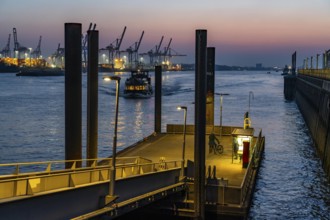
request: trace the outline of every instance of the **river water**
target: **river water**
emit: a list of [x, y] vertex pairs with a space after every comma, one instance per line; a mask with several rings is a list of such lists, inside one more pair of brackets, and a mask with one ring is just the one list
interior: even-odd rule
[[[267, 73], [263, 71], [258, 72], [248, 71], [222, 71], [216, 73], [215, 91], [219, 93], [229, 93], [223, 100], [223, 125], [242, 126], [244, 113], [249, 109], [249, 97], [250, 91], [250, 116], [252, 120], [252, 127], [261, 128], [266, 138], [266, 143], [264, 156], [259, 174], [250, 212], [250, 219], [330, 219], [330, 187], [314, 149], [312, 141], [307, 128], [295, 102], [286, 102], [283, 96], [283, 79], [278, 72]], [[0, 78], [0, 163], [9, 163], [31, 161], [64, 160], [64, 77], [16, 77], [15, 74], [3, 73]], [[176, 124], [183, 123], [183, 113], [176, 110], [176, 105], [186, 105], [188, 109], [187, 124], [194, 124], [194, 72], [163, 72], [162, 109], [162, 128], [164, 132], [167, 124]], [[149, 135], [153, 132], [154, 124], [154, 98], [139, 100], [131, 100], [120, 97], [119, 104], [118, 139], [118, 150], [136, 142]], [[103, 82], [101, 77], [107, 73], [100, 73], [99, 88], [99, 130], [98, 151], [99, 157], [106, 157], [111, 154], [111, 150], [114, 124], [115, 83]], [[83, 156], [85, 159], [86, 131], [86, 75], [83, 75]], [[215, 106], [215, 123], [219, 125], [220, 117], [220, 98], [216, 95]], [[122, 83], [129, 73], [122, 73]]]

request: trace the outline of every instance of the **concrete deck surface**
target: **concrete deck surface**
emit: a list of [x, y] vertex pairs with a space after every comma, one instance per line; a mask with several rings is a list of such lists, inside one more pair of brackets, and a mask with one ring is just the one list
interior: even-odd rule
[[[159, 162], [161, 157], [165, 157], [165, 161], [180, 160], [182, 156], [183, 134], [168, 134], [162, 133], [151, 137], [133, 146], [127, 148], [117, 154], [118, 157], [125, 157], [138, 156], [152, 160], [154, 162]], [[209, 153], [208, 139], [208, 135], [206, 135], [206, 141], [205, 145], [206, 149], [206, 167], [211, 166], [211, 167], [216, 166], [216, 177], [228, 179], [228, 185], [233, 186], [240, 186], [242, 182], [247, 169], [242, 168], [242, 162], [238, 159], [232, 161], [232, 136], [228, 135], [222, 136], [221, 143], [224, 147], [224, 152], [220, 155], [216, 155], [213, 153]], [[194, 161], [194, 135], [188, 134], [186, 136], [186, 152], [185, 156], [186, 162], [185, 167], [187, 164], [187, 160]]]

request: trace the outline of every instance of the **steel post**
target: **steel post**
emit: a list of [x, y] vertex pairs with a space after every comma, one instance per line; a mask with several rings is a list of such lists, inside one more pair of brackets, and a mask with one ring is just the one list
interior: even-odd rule
[[292, 75], [296, 75], [296, 51], [295, 51], [292, 56]]
[[199, 219], [205, 220], [205, 142], [206, 128], [205, 130], [206, 122], [206, 75], [207, 47], [206, 49], [207, 41], [207, 30], [196, 30], [195, 65], [195, 126], [194, 149], [194, 166], [195, 172], [194, 177], [194, 205], [195, 215], [196, 219], [201, 220]]
[[[81, 24], [75, 23], [65, 23], [65, 160], [78, 160], [82, 159], [82, 53], [81, 30]], [[69, 168], [71, 167], [72, 163], [66, 163], [66, 167]], [[81, 167], [81, 161], [76, 165]]]
[[161, 115], [162, 113], [161, 108], [162, 104], [162, 100], [161, 98], [162, 94], [161, 89], [162, 91], [162, 67], [160, 66], [155, 66], [155, 117], [154, 131], [157, 133], [161, 133]]
[[[87, 32], [88, 36], [88, 50], [87, 79], [88, 77], [87, 84], [87, 136], [86, 151], [87, 159], [93, 159], [98, 157], [97, 153], [98, 149], [97, 150], [98, 140], [98, 50], [99, 32], [95, 30], [90, 30]], [[89, 166], [94, 162], [90, 160], [86, 162]]]
[[212, 125], [214, 131], [214, 98], [215, 70], [215, 49], [214, 47], [210, 47], [208, 48], [207, 49], [207, 74], [206, 78], [207, 82], [207, 86], [206, 91], [207, 91], [206, 104], [206, 124], [208, 125]]

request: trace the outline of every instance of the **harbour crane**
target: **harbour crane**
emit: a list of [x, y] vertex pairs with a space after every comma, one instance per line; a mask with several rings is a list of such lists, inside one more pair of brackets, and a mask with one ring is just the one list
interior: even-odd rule
[[[87, 70], [87, 56], [88, 44], [87, 46], [88, 40], [88, 36], [87, 32], [90, 31], [90, 30], [95, 30], [96, 26], [96, 24], [93, 25], [92, 23], [90, 23], [88, 30], [85, 34], [86, 35], [82, 34], [82, 51], [83, 55], [82, 60], [82, 66], [83, 72], [86, 72]], [[93, 26], [93, 29], [92, 28], [92, 26]]]
[[118, 38], [105, 48], [99, 50], [107, 50], [109, 55], [109, 64], [112, 63], [113, 66], [114, 62], [114, 59], [120, 57], [120, 48], [123, 38], [125, 34], [126, 30], [127, 27], [125, 26], [123, 31], [120, 37], [121, 38]]
[[55, 68], [56, 67], [64, 68], [64, 63], [65, 49], [60, 47], [60, 43], [59, 42], [57, 50], [51, 55], [52, 64]]
[[20, 59], [21, 57], [22, 52], [24, 55], [29, 52], [29, 49], [26, 47], [20, 45], [17, 39], [17, 33], [16, 28], [13, 28], [14, 45], [14, 56], [15, 58], [19, 58]]
[[167, 46], [167, 47], [164, 48], [164, 53], [162, 54], [164, 58], [163, 61], [165, 62], [170, 60], [168, 58], [167, 60], [169, 50], [172, 40], [172, 38], [170, 38], [170, 40]]
[[6, 45], [2, 50], [1, 52], [0, 50], [1, 57], [9, 57], [11, 56], [10, 45], [11, 34], [9, 34], [8, 40]]
[[[146, 53], [139, 54], [141, 55], [144, 56], [142, 55], [147, 55], [149, 56], [150, 64], [150, 65], [155, 66], [153, 65], [157, 65], [157, 64], [159, 60], [160, 59], [158, 59], [160, 55], [159, 50], [162, 44], [164, 37], [165, 36], [162, 36], [159, 44], [155, 46], [155, 51], [154, 48], [150, 50]], [[156, 58], [156, 61], [153, 59]]]
[[185, 54], [181, 54], [174, 50], [175, 49], [169, 48], [169, 51], [167, 56], [169, 60], [173, 57], [178, 56], [188, 56]]
[[[144, 31], [143, 31], [138, 42], [136, 42], [127, 49], [126, 51], [128, 54], [128, 61], [129, 65], [131, 65], [132, 67], [133, 61], [133, 56], [134, 58], [134, 62], [137, 67], [138, 61], [138, 52], [142, 39], [144, 35]], [[133, 47], [134, 44], [134, 49]]]
[[164, 37], [163, 35], [161, 39], [161, 40], [158, 46], [158, 48], [156, 45], [156, 50], [154, 55], [156, 58], [156, 64], [158, 64], [160, 60], [159, 58], [160, 56], [160, 50]]
[[41, 37], [40, 35], [38, 44], [36, 48], [31, 54], [31, 56], [34, 56], [34, 58], [38, 58], [37, 59], [41, 57], [41, 45], [42, 35]]
[[122, 43], [122, 41], [126, 31], [126, 27], [125, 25], [124, 30], [119, 40], [119, 43], [117, 38], [117, 40], [116, 43], [117, 41], [116, 45], [116, 49], [115, 47], [116, 53], [116, 58], [120, 58], [120, 47]]

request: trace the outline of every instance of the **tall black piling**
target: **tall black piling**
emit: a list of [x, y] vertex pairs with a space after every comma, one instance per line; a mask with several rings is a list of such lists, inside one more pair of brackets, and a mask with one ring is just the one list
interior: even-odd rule
[[292, 75], [296, 75], [296, 50], [292, 55], [292, 68], [291, 69]]
[[194, 178], [194, 207], [196, 219], [201, 220], [205, 220], [205, 142], [206, 128], [205, 130], [206, 122], [206, 75], [207, 47], [206, 49], [207, 41], [207, 30], [196, 30], [195, 60], [195, 125], [194, 148], [194, 167], [195, 171]]
[[[86, 154], [87, 159], [93, 159], [98, 157], [97, 151], [98, 151], [97, 147], [98, 143], [98, 50], [99, 32], [95, 30], [90, 30], [87, 32], [88, 40], [88, 64], [87, 69], [88, 73], [87, 78], [87, 135]], [[92, 161], [88, 161], [87, 164], [90, 166], [92, 163]]]
[[296, 53], [295, 51], [292, 55], [292, 70], [291, 75], [288, 75], [284, 76], [284, 93], [285, 99], [291, 101], [292, 99], [293, 101], [295, 97], [296, 87]]
[[[81, 24], [75, 23], [65, 23], [65, 160], [78, 160], [82, 159], [82, 54], [81, 31]], [[72, 165], [72, 163], [66, 163], [66, 168], [70, 168]], [[75, 165], [79, 168], [81, 165], [81, 161]]]
[[207, 81], [207, 85], [206, 92], [207, 90], [206, 105], [206, 124], [209, 125], [214, 125], [214, 94], [215, 74], [215, 48], [213, 47], [208, 47], [207, 50], [207, 75], [206, 79]]
[[162, 94], [161, 89], [162, 91], [162, 67], [160, 66], [155, 66], [155, 124], [154, 131], [157, 133], [161, 133], [161, 110], [162, 102], [161, 98]]

